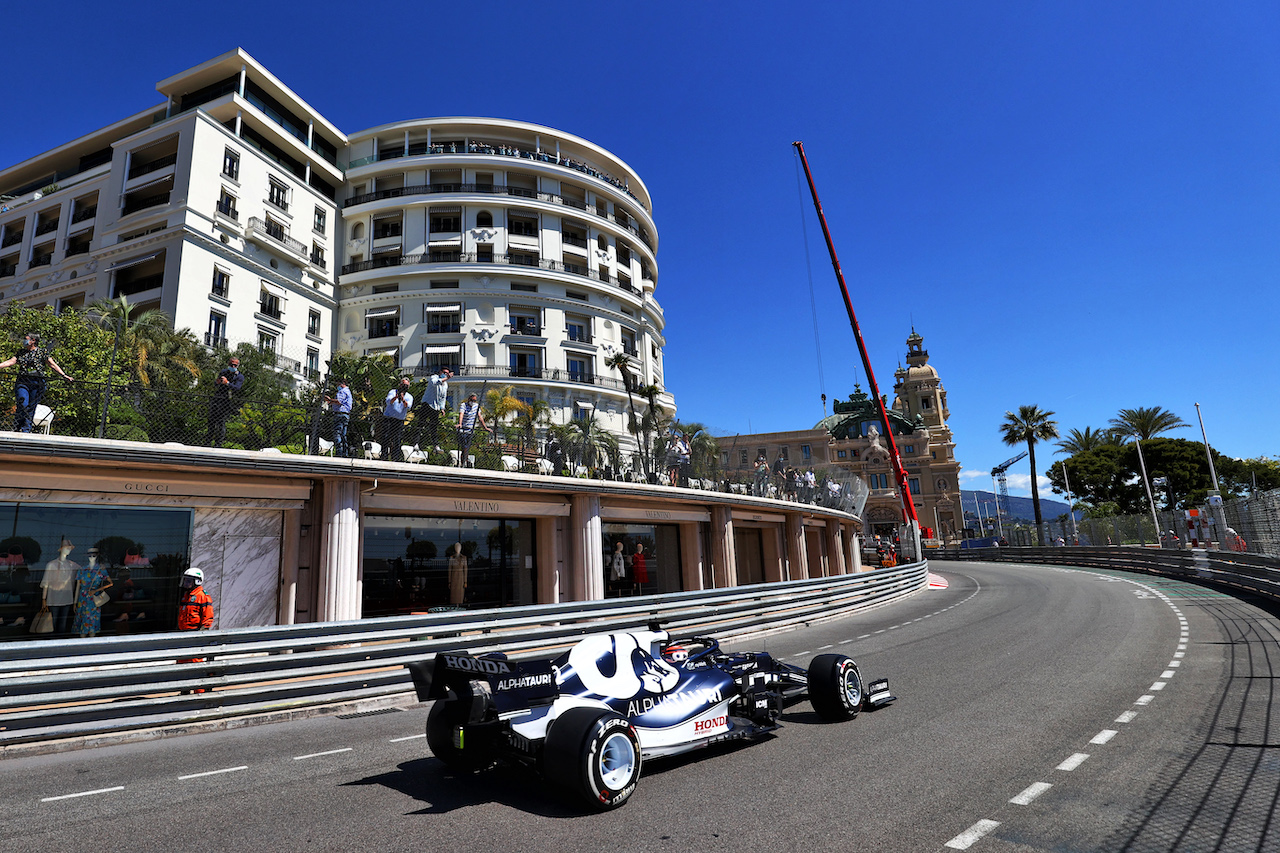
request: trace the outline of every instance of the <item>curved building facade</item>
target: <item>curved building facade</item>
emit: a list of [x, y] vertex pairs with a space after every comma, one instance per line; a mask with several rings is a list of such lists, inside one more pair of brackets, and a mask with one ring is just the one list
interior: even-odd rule
[[[390, 124], [349, 135], [345, 193], [337, 238], [342, 258], [335, 349], [361, 354], [387, 354], [404, 370], [424, 376], [448, 365], [456, 375], [449, 388], [454, 406], [469, 393], [511, 385], [517, 398], [546, 402], [554, 424], [589, 416], [618, 437], [626, 455], [636, 446], [627, 428], [628, 393], [621, 370], [608, 364], [615, 355], [625, 353], [633, 388], [651, 385], [663, 390], [664, 315], [655, 297], [658, 241], [649, 194], [640, 176], [618, 157], [584, 139], [532, 123], [479, 118], [436, 118]], [[656, 402], [668, 417], [676, 410], [672, 395], [660, 389]], [[636, 395], [637, 414], [649, 405], [647, 397]]]

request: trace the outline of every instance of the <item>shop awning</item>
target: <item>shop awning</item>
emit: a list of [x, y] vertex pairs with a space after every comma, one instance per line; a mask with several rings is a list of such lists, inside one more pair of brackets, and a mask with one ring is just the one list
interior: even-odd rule
[[461, 309], [461, 304], [433, 305], [429, 304], [425, 306], [426, 313], [460, 313]]
[[366, 319], [376, 319], [394, 317], [398, 317], [401, 309], [397, 306], [386, 308], [375, 308], [366, 310]]

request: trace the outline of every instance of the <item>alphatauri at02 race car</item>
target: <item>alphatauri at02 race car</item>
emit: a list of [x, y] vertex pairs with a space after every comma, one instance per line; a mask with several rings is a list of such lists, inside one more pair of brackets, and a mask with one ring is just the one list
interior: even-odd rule
[[431, 751], [454, 770], [476, 772], [500, 760], [531, 766], [583, 803], [601, 811], [620, 807], [634, 794], [644, 760], [680, 754], [723, 741], [759, 737], [777, 729], [785, 705], [807, 697], [818, 716], [829, 721], [850, 720], [864, 708], [875, 709], [894, 701], [885, 678], [865, 684], [855, 661], [839, 654], [817, 655], [806, 669], [776, 660], [766, 652], [725, 652], [714, 638], [698, 637], [674, 639], [653, 624], [649, 630], [586, 636], [557, 659], [513, 661], [501, 654], [439, 653], [434, 659], [408, 664], [420, 701], [434, 700], [425, 730]]

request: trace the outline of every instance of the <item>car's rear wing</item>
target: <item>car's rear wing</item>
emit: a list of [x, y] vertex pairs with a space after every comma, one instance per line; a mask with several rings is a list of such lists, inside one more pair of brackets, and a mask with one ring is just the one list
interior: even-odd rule
[[464, 652], [445, 652], [436, 655], [434, 659], [415, 662], [408, 665], [419, 699], [424, 702], [444, 698], [451, 686], [460, 694], [475, 681], [485, 682], [499, 714], [553, 702], [559, 694], [555, 668], [550, 660], [512, 661], [500, 655], [474, 656]]

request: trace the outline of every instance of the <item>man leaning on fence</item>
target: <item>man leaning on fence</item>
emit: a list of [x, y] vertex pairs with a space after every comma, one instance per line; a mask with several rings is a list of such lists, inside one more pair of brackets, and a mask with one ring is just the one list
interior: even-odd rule
[[406, 377], [401, 379], [398, 385], [388, 392], [384, 406], [380, 437], [383, 450], [383, 458], [398, 462], [404, 462], [401, 446], [405, 421], [414, 401], [413, 395], [409, 392], [410, 380]]
[[227, 367], [220, 371], [216, 380], [209, 410], [207, 444], [212, 447], [220, 447], [225, 439], [227, 421], [231, 416], [235, 408], [235, 402], [243, 388], [244, 376], [239, 370], [239, 359], [232, 356]]

